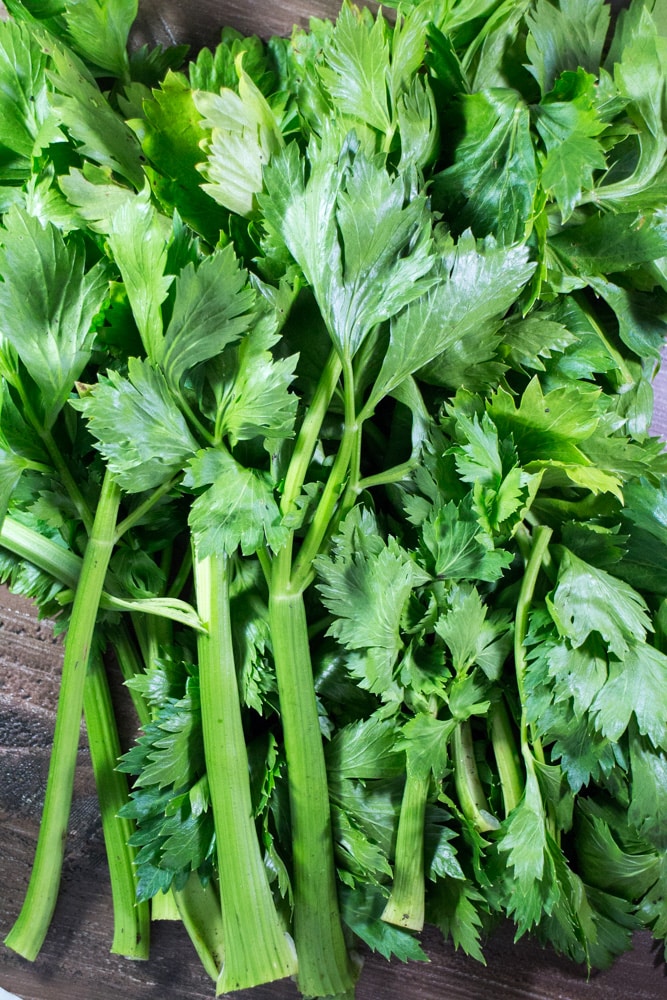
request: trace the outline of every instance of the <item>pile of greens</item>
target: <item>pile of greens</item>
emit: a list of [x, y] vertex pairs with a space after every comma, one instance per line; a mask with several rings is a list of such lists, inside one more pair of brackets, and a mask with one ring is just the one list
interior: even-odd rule
[[[82, 711], [85, 715], [109, 855], [115, 918], [114, 952], [147, 957], [150, 917], [180, 916], [219, 994], [294, 975], [305, 997], [353, 997], [359, 943], [400, 960], [425, 959], [417, 935], [427, 921], [481, 962], [485, 937], [505, 918], [589, 968], [609, 965], [640, 927], [667, 938], [667, 456], [651, 432], [652, 386], [667, 328], [667, 12], [661, 0], [635, 0], [614, 24], [603, 0], [427, 0], [401, 3], [390, 18], [344, 4], [338, 17], [266, 42], [225, 28], [220, 44], [188, 61], [184, 47], [127, 49], [137, 0], [7, 0], [11, 21], [0, 23], [0, 577], [66, 632], [62, 684], [39, 843], [25, 903], [5, 943], [29, 959], [38, 953], [56, 903]], [[106, 670], [121, 670], [141, 728], [133, 747], [120, 748]]]

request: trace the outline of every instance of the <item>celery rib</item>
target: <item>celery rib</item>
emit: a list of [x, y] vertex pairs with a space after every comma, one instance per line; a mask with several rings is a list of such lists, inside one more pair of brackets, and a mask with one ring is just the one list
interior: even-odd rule
[[287, 977], [297, 970], [293, 943], [277, 912], [260, 849], [252, 808], [248, 763], [234, 659], [229, 600], [229, 567], [227, 557], [220, 555], [201, 557], [195, 552], [194, 567], [198, 609], [208, 631], [198, 635], [198, 647], [204, 748], [216, 835], [224, 949], [224, 963], [217, 982], [217, 993], [224, 993]]
[[311, 665], [307, 623], [302, 594], [287, 592], [279, 586], [274, 586], [269, 601], [270, 624], [280, 701], [284, 743], [288, 769], [292, 835], [294, 898], [294, 930], [298, 960], [298, 987], [305, 996], [321, 997], [347, 993], [354, 986], [356, 971], [347, 952], [340, 918], [333, 858], [333, 846], [327, 778]]
[[148, 902], [138, 902], [134, 864], [136, 851], [128, 842], [134, 830], [133, 821], [118, 815], [128, 798], [127, 777], [115, 768], [121, 751], [106, 673], [100, 656], [92, 655], [84, 692], [84, 713], [92, 764], [97, 790], [110, 876], [114, 922], [114, 931], [111, 952], [133, 959], [147, 959], [149, 955], [150, 911]]
[[57, 900], [71, 805], [87, 669], [99, 602], [113, 545], [120, 494], [119, 489], [106, 471], [96, 512], [83, 560], [66, 641], [55, 727], [43, 811], [34, 862], [24, 903], [15, 923], [5, 940], [6, 945], [27, 959], [34, 960], [38, 954], [47, 932]]
[[430, 780], [430, 776], [425, 777], [408, 772], [400, 810], [395, 854], [393, 883], [391, 893], [381, 917], [386, 922], [417, 931], [423, 930], [425, 911], [424, 827]]

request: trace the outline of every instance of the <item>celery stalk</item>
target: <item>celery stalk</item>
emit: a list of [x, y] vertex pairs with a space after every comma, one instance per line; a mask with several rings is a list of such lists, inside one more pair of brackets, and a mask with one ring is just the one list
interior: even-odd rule
[[346, 993], [354, 986], [356, 972], [347, 953], [340, 919], [333, 860], [333, 846], [327, 778], [313, 679], [303, 594], [282, 588], [278, 574], [269, 601], [270, 624], [279, 692], [284, 741], [288, 770], [292, 834], [294, 897], [294, 929], [298, 961], [298, 986], [303, 995], [320, 997]]
[[425, 914], [424, 828], [430, 778], [408, 772], [401, 805], [395, 850], [394, 877], [391, 893], [382, 915], [384, 921], [417, 931], [423, 929]]
[[132, 821], [117, 814], [128, 799], [127, 778], [116, 767], [121, 751], [108, 682], [102, 659], [99, 655], [92, 655], [84, 692], [84, 712], [93, 769], [97, 790], [110, 875], [114, 920], [114, 935], [110, 952], [134, 959], [147, 959], [149, 954], [150, 912], [148, 902], [137, 902], [134, 863], [136, 849], [127, 845], [134, 828]]
[[252, 810], [247, 752], [243, 729], [233, 649], [229, 597], [229, 566], [227, 558], [221, 555], [202, 557], [195, 552], [194, 570], [198, 609], [208, 631], [198, 636], [198, 648], [204, 747], [216, 835], [224, 949], [224, 963], [217, 982], [217, 993], [224, 993], [287, 977], [297, 970], [293, 943], [278, 915], [261, 853]]
[[45, 938], [56, 903], [64, 854], [73, 788], [88, 662], [100, 598], [113, 546], [120, 495], [119, 489], [106, 471], [91, 532], [84, 556], [67, 636], [53, 742], [42, 817], [34, 862], [26, 895], [20, 914], [5, 940], [7, 946], [30, 960], [35, 959]]

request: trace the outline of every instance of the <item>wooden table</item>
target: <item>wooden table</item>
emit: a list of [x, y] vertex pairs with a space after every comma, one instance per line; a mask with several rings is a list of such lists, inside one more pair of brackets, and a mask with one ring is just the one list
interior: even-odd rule
[[[61, 893], [54, 920], [39, 958], [31, 964], [0, 945], [0, 987], [28, 1000], [210, 1000], [215, 994], [180, 924], [153, 924], [151, 959], [136, 964], [110, 954], [111, 908], [102, 833], [85, 734], [82, 728], [76, 785]], [[526, 939], [513, 946], [511, 929], [503, 929], [486, 945], [487, 968], [456, 952], [431, 928], [423, 936], [430, 963], [405, 966], [367, 955], [358, 990], [358, 1000], [602, 1000], [663, 1000], [667, 995], [667, 979], [660, 951], [646, 934], [637, 935], [634, 948], [611, 969], [587, 979], [583, 971]], [[31, 606], [0, 588], [0, 938], [4, 938], [21, 906], [34, 852], [50, 748], [62, 644], [53, 638], [49, 623], [39, 623]], [[309, 16], [332, 16], [338, 7], [337, 0], [180, 0], [143, 0], [134, 42], [188, 42], [194, 47], [215, 43], [218, 29], [226, 24], [265, 35], [288, 32], [294, 22], [306, 24]], [[295, 1000], [298, 992], [289, 981], [235, 994], [241, 1000]], [[655, 430], [667, 439], [667, 368], [659, 378]]]

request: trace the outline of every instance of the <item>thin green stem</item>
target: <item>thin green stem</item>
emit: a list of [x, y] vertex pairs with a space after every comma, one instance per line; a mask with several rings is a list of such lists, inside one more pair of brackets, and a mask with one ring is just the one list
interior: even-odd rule
[[625, 360], [618, 349], [614, 347], [593, 314], [584, 296], [580, 293], [574, 292], [573, 297], [579, 307], [585, 315], [588, 322], [596, 334], [603, 344], [606, 350], [613, 359], [622, 375], [624, 382], [628, 384], [633, 384], [635, 380]]
[[[60, 582], [75, 595], [78, 581], [81, 573], [82, 559], [78, 556], [11, 517], [7, 516], [0, 527], [0, 545], [20, 558], [34, 564]], [[124, 680], [129, 680], [137, 674], [143, 672], [143, 668], [128, 636], [126, 626], [121, 622], [114, 636], [114, 649]], [[149, 715], [143, 698], [130, 688], [132, 700], [141, 723], [148, 721]], [[58, 598], [64, 603], [63, 596], [67, 593], [62, 591]], [[100, 598], [100, 604], [104, 604], [104, 590]]]
[[407, 478], [414, 470], [418, 463], [416, 459], [410, 459], [405, 462], [379, 473], [365, 477], [359, 480], [357, 488], [357, 492], [359, 492], [380, 486], [400, 482]]
[[[120, 750], [106, 678], [95, 659], [90, 664], [84, 690], [84, 712], [88, 729], [92, 763], [98, 789], [103, 826], [110, 866], [112, 890], [115, 913], [113, 950], [130, 957], [144, 958], [148, 940], [146, 907], [135, 907], [135, 887], [132, 863], [126, 856], [129, 833], [128, 821], [115, 818], [128, 793], [125, 778], [114, 770]], [[75, 589], [81, 572], [82, 559], [8, 516], [0, 528], [0, 544], [20, 557], [32, 562], [67, 586]], [[136, 661], [131, 662], [125, 654], [127, 637], [125, 628], [121, 625], [115, 637], [114, 648], [125, 679], [142, 669]], [[150, 717], [144, 701], [135, 691], [130, 692], [141, 723]], [[114, 787], [117, 779], [124, 787]]]
[[342, 370], [342, 363], [336, 351], [332, 350], [329, 356], [299, 431], [292, 456], [286, 473], [281, 504], [281, 512], [285, 515], [293, 511], [303, 486], [321, 430], [323, 422], [336, 389]]
[[256, 554], [262, 570], [266, 583], [269, 584], [271, 579], [272, 568], [271, 557], [267, 548], [263, 546], [258, 549]]
[[118, 542], [126, 532], [136, 525], [178, 482], [180, 478], [180, 474], [157, 488], [143, 501], [122, 521], [118, 524], [115, 541]]
[[454, 766], [454, 777], [459, 805], [465, 817], [482, 833], [498, 829], [500, 825], [496, 817], [490, 813], [487, 800], [480, 780], [474, 752], [474, 745], [470, 720], [458, 722], [452, 736], [452, 755]]
[[412, 774], [408, 769], [400, 810], [394, 861], [394, 875], [391, 893], [381, 917], [386, 922], [410, 929], [419, 931], [423, 929], [425, 913], [424, 825], [431, 777]]
[[492, 745], [500, 782], [505, 816], [509, 814], [518, 804], [523, 794], [524, 782], [521, 766], [521, 759], [515, 743], [513, 729], [504, 700], [501, 696], [491, 704], [488, 716]]
[[538, 495], [531, 510], [545, 513], [547, 517], [555, 517], [557, 521], [570, 520], [586, 520], [594, 515], [611, 514], [619, 509], [620, 503], [617, 498], [610, 495], [602, 497], [598, 494], [591, 493], [579, 500], [568, 500], [555, 497]]
[[71, 804], [87, 668], [99, 602], [113, 545], [120, 494], [119, 490], [107, 472], [104, 477], [96, 513], [83, 561], [66, 642], [52, 750], [43, 811], [35, 857], [25, 901], [16, 922], [6, 938], [6, 945], [31, 960], [37, 956], [49, 926], [57, 898]]
[[130, 682], [145, 672], [133, 642], [126, 624], [121, 622], [114, 635], [113, 650], [123, 678], [128, 688], [139, 722], [142, 727], [146, 726], [151, 720], [151, 712], [144, 698]]
[[383, 140], [382, 145], [382, 152], [387, 155], [389, 154], [396, 130], [396, 124], [397, 123], [393, 122], [388, 129]]
[[200, 558], [195, 551], [194, 568], [198, 610], [209, 631], [198, 636], [198, 647], [204, 748], [218, 850], [218, 865], [225, 958], [216, 991], [224, 993], [287, 977], [296, 972], [296, 958], [292, 941], [281, 922], [274, 902], [260, 848], [252, 808], [247, 750], [244, 735], [234, 657], [229, 594], [230, 560], [219, 554]]
[[92, 531], [93, 516], [91, 511], [68, 467], [50, 429], [46, 428], [38, 417], [27, 394], [19, 381], [16, 387], [19, 393], [25, 416], [40, 438], [50, 458], [54, 468], [77, 511], [88, 533]]
[[184, 397], [183, 393], [178, 392], [179, 405], [194, 429], [207, 444], [212, 447], [216, 447], [220, 442], [216, 435], [211, 433], [202, 423], [192, 408]]
[[294, 898], [294, 929], [298, 961], [298, 987], [304, 995], [314, 997], [336, 996], [352, 989], [356, 975], [346, 949], [338, 905], [327, 777], [313, 677], [305, 609], [302, 594], [289, 591], [289, 581], [279, 576], [279, 563], [275, 562], [269, 605], [269, 617], [279, 696], [288, 774], [291, 825]]
[[41, 436], [44, 444], [54, 465], [56, 471], [80, 517], [88, 534], [92, 532], [93, 516], [88, 505], [70, 471], [51, 433], [47, 431], [42, 431]]
[[[543, 562], [547, 555], [548, 547], [552, 534], [552, 529], [545, 525], [540, 525], [534, 531], [532, 549], [525, 568], [516, 608], [514, 640], [514, 658], [518, 692], [522, 708], [520, 726], [520, 732], [522, 753], [529, 747], [525, 684], [526, 664], [525, 642], [528, 626], [528, 618], [537, 581]], [[534, 741], [539, 756], [544, 757], [539, 741]]]
[[90, 660], [84, 693], [84, 713], [93, 770], [96, 784], [109, 869], [114, 919], [114, 930], [111, 952], [135, 959], [147, 959], [149, 954], [150, 912], [148, 902], [137, 902], [134, 862], [136, 851], [128, 842], [134, 830], [134, 822], [118, 815], [129, 798], [126, 776], [116, 769], [121, 749], [108, 682], [101, 655], [93, 655]]
[[330, 530], [334, 515], [347, 481], [358, 444], [360, 429], [356, 419], [354, 392], [354, 376], [351, 362], [346, 359], [343, 364], [345, 416], [343, 433], [335, 459], [314, 515], [294, 564], [291, 587], [294, 592], [305, 590], [313, 578], [312, 562], [317, 555], [323, 542]]
[[192, 571], [192, 551], [190, 546], [187, 546], [178, 569], [167, 591], [167, 597], [179, 597], [183, 591]]
[[639, 194], [649, 186], [663, 166], [667, 143], [663, 137], [654, 135], [650, 130], [644, 129], [639, 131], [637, 138], [639, 149], [639, 154], [634, 172], [630, 176], [618, 181], [608, 184], [601, 184], [594, 188], [588, 197], [581, 200], [580, 205], [589, 202], [600, 204], [631, 198], [635, 195]]

